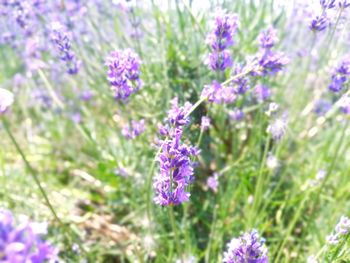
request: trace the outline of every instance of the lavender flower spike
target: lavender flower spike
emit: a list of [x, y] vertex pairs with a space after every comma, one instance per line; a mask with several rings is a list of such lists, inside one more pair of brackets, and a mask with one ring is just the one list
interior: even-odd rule
[[122, 135], [128, 139], [134, 139], [140, 135], [145, 131], [145, 123], [144, 119], [139, 120], [141, 121], [131, 121], [131, 125], [125, 125], [122, 129]]
[[318, 32], [322, 31], [326, 29], [328, 25], [328, 19], [325, 15], [321, 15], [319, 16], [317, 15], [313, 17], [310, 22], [309, 27], [312, 31], [317, 32]]
[[142, 82], [140, 79], [140, 66], [141, 62], [137, 54], [129, 49], [124, 50], [119, 50], [112, 52], [106, 60], [106, 64], [108, 67], [107, 79], [109, 82], [117, 100], [127, 100], [131, 95], [139, 90], [142, 86]]
[[336, 93], [341, 91], [343, 88], [346, 81], [347, 83], [348, 78], [350, 75], [350, 59], [348, 58], [347, 58], [342, 61], [342, 62], [335, 70], [332, 76], [332, 81], [328, 88], [329, 88], [329, 90]]
[[268, 253], [267, 248], [265, 244], [265, 239], [261, 238], [256, 230], [251, 230], [253, 231], [245, 233], [237, 238], [233, 238], [228, 245], [228, 248], [224, 255], [223, 263], [268, 263]]
[[13, 93], [5, 89], [0, 88], [0, 115], [4, 114], [13, 103], [14, 102], [14, 98]]
[[154, 179], [153, 187], [154, 187], [156, 195], [154, 199], [155, 203], [162, 206], [178, 205], [189, 200], [190, 193], [186, 191], [186, 187], [192, 183], [194, 179], [194, 163], [191, 158], [197, 155], [199, 152], [196, 148], [182, 143], [181, 140], [183, 133], [183, 126], [189, 123], [189, 119], [185, 116], [191, 107], [191, 103], [186, 103], [183, 107], [179, 107], [178, 103], [176, 99], [172, 101], [172, 107], [168, 114], [167, 123], [168, 121], [168, 126], [162, 127], [160, 131], [161, 134], [168, 137], [164, 141], [160, 141], [160, 153], [157, 159], [160, 166], [160, 172]]
[[28, 220], [23, 220], [17, 224], [16, 223], [10, 211], [0, 209], [0, 262], [18, 263], [23, 262], [35, 263], [54, 262], [57, 258], [57, 250], [48, 243], [41, 239], [40, 235], [46, 233], [46, 225], [29, 222]]
[[64, 29], [64, 28], [59, 22], [55, 22], [51, 24], [52, 29], [52, 33], [51, 37], [57, 48], [61, 60], [66, 63], [67, 71], [67, 73], [73, 75], [77, 74], [79, 69], [80, 63], [76, 58], [74, 53], [71, 49], [71, 44], [70, 39], [68, 34]]
[[225, 14], [223, 11], [220, 11], [216, 14], [212, 29], [212, 30], [208, 35], [206, 40], [212, 49], [212, 52], [208, 56], [206, 63], [212, 71], [223, 71], [228, 68], [232, 66], [232, 61], [230, 53], [226, 49], [234, 44], [233, 37], [237, 30], [238, 24], [238, 19], [236, 15]]
[[343, 215], [340, 219], [339, 223], [337, 224], [333, 233], [328, 236], [327, 237], [327, 242], [332, 245], [335, 245], [339, 243], [342, 239], [346, 237], [346, 235], [350, 233], [350, 220], [348, 217], [344, 216]]
[[277, 30], [271, 26], [266, 30], [261, 32], [258, 37], [260, 47], [267, 49], [269, 49], [273, 47], [278, 41], [279, 40], [277, 36]]

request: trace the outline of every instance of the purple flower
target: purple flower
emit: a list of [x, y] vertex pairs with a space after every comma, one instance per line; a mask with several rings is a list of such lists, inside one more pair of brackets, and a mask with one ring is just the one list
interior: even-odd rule
[[210, 118], [206, 116], [202, 116], [201, 121], [201, 130], [206, 131], [210, 126], [210, 122], [211, 122]]
[[61, 60], [66, 63], [67, 71], [67, 73], [73, 75], [77, 74], [79, 69], [80, 63], [76, 58], [74, 53], [71, 49], [71, 45], [69, 36], [67, 32], [65, 31], [63, 26], [58, 22], [54, 22], [51, 26], [52, 28], [52, 32], [51, 36], [52, 40], [56, 46], [57, 49]]
[[238, 17], [233, 14], [226, 14], [222, 11], [218, 11], [215, 16], [215, 19], [213, 23], [213, 27], [212, 31], [208, 34], [207, 38], [207, 42], [213, 50], [218, 51], [224, 51], [227, 47], [232, 46], [234, 42], [233, 39], [238, 27]]
[[340, 220], [336, 226], [334, 231], [333, 232], [333, 233], [328, 236], [327, 237], [327, 242], [332, 245], [335, 245], [339, 243], [346, 235], [350, 233], [350, 220], [348, 217], [344, 216], [343, 215], [340, 219]]
[[144, 119], [139, 120], [141, 121], [131, 121], [131, 125], [125, 125], [122, 129], [122, 133], [125, 138], [130, 139], [134, 139], [140, 135], [145, 131], [145, 123]]
[[255, 86], [254, 93], [256, 98], [258, 102], [263, 102], [267, 100], [271, 95], [270, 89], [266, 86], [261, 84], [259, 84]]
[[10, 211], [4, 210], [0, 210], [0, 262], [14, 262], [12, 263], [23, 262], [40, 263], [47, 262], [47, 260], [53, 260], [57, 259], [57, 250], [48, 243], [41, 239], [40, 235], [46, 233], [46, 225], [29, 222], [28, 220], [23, 220], [17, 224], [16, 223]]
[[218, 178], [219, 177], [218, 174], [215, 173], [213, 176], [208, 177], [207, 181], [207, 185], [212, 191], [216, 193], [218, 190], [219, 183]]
[[233, 109], [233, 110], [229, 112], [229, 116], [231, 120], [237, 121], [241, 121], [244, 117], [244, 112], [240, 109], [237, 108]]
[[72, 121], [77, 124], [81, 123], [82, 119], [81, 113], [79, 112], [75, 112], [70, 115]]
[[314, 107], [314, 111], [316, 114], [321, 116], [325, 114], [331, 109], [332, 105], [332, 103], [326, 100], [322, 100], [322, 99], [316, 102]]
[[278, 118], [272, 122], [267, 128], [267, 132], [271, 134], [272, 138], [275, 140], [279, 140], [283, 137], [286, 132], [287, 126], [287, 122], [285, 118]]
[[339, 0], [338, 5], [339, 7], [344, 9], [350, 6], [350, 2], [347, 1], [349, 0], [341, 0], [343, 1]]
[[265, 244], [265, 239], [261, 238], [256, 230], [251, 230], [253, 231], [245, 233], [237, 238], [233, 238], [227, 246], [228, 248], [226, 252], [224, 253], [224, 257], [223, 262], [226, 263], [268, 263], [268, 255], [267, 248]]
[[285, 65], [289, 64], [289, 59], [287, 58], [283, 52], [274, 52], [268, 49], [267, 49], [257, 54], [257, 59], [259, 66], [258, 70], [252, 71], [253, 75], [265, 76], [266, 75], [275, 75], [275, 74], [283, 69]]
[[0, 88], [0, 115], [4, 114], [13, 103], [14, 101], [14, 97], [13, 93], [5, 89]]
[[332, 81], [328, 87], [329, 90], [336, 93], [341, 91], [343, 88], [346, 81], [347, 81], [350, 74], [350, 59], [348, 58], [347, 58], [343, 60], [339, 67], [336, 68], [332, 76]]
[[335, 1], [337, 0], [320, 0], [320, 4], [323, 9], [331, 9], [335, 7]]
[[218, 104], [223, 104], [221, 103], [229, 104], [234, 102], [237, 98], [236, 89], [232, 86], [227, 87], [223, 87], [219, 82], [215, 81], [213, 81], [211, 85], [205, 85], [202, 91], [201, 97], [203, 98], [207, 98], [208, 101], [211, 102]]
[[348, 95], [343, 95], [338, 102], [338, 105], [343, 113], [347, 115], [350, 115], [350, 96]]
[[313, 31], [318, 32], [322, 31], [326, 29], [328, 25], [328, 18], [324, 15], [319, 15], [321, 16], [315, 15], [311, 20], [309, 26], [309, 28]]
[[80, 94], [80, 96], [79, 96], [82, 101], [89, 101], [94, 97], [94, 93], [90, 90], [83, 90]]
[[223, 71], [228, 68], [232, 66], [232, 59], [230, 53], [226, 49], [234, 44], [233, 37], [237, 30], [238, 24], [238, 19], [236, 15], [225, 14], [225, 13], [221, 11], [216, 14], [214, 22], [212, 31], [208, 35], [206, 40], [212, 49], [212, 52], [207, 56], [206, 63], [212, 71]]
[[189, 123], [188, 117], [186, 116], [192, 106], [190, 103], [186, 103], [183, 107], [178, 107], [178, 100], [174, 99], [167, 118], [168, 126], [161, 127], [161, 135], [168, 137], [159, 142], [160, 152], [157, 158], [160, 166], [160, 172], [155, 176], [153, 184], [156, 196], [154, 198], [155, 203], [162, 206], [174, 205], [178, 205], [189, 200], [190, 193], [186, 191], [186, 187], [192, 183], [194, 179], [194, 162], [191, 158], [198, 155], [199, 151], [194, 147], [182, 143], [181, 140], [183, 133], [183, 126]]
[[[249, 83], [249, 79], [244, 75], [232, 81], [231, 85], [233, 85], [236, 94], [243, 94], [250, 88]], [[243, 73], [245, 69], [244, 67], [240, 65], [236, 65], [233, 70], [232, 73], [232, 75], [236, 76]]]
[[108, 67], [107, 79], [112, 87], [111, 87], [115, 94], [115, 98], [119, 100], [127, 100], [130, 95], [136, 92], [140, 89], [142, 85], [142, 81], [140, 79], [140, 66], [141, 62], [137, 54], [129, 49], [124, 50], [119, 50], [112, 52], [106, 60], [106, 64]]
[[277, 30], [270, 26], [267, 30], [263, 31], [259, 34], [258, 39], [260, 47], [267, 49], [268, 49], [272, 48], [275, 44], [279, 40], [277, 36]]
[[210, 69], [214, 71], [223, 71], [227, 68], [231, 67], [233, 62], [230, 54], [227, 50], [225, 50], [221, 52], [213, 52], [209, 54], [207, 59], [206, 62]]

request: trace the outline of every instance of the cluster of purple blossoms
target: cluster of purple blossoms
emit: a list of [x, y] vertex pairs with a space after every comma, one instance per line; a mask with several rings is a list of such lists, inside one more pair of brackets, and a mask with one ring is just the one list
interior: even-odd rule
[[244, 113], [241, 109], [237, 108], [232, 109], [234, 110], [229, 111], [229, 116], [231, 120], [235, 121], [239, 121], [243, 120], [243, 119], [245, 115]]
[[57, 250], [48, 243], [41, 239], [40, 235], [45, 234], [47, 225], [29, 222], [28, 220], [23, 220], [17, 224], [16, 223], [10, 211], [4, 210], [0, 210], [0, 262], [6, 262], [17, 263], [24, 262], [33, 263], [54, 262], [57, 258]]
[[227, 251], [224, 253], [224, 257], [223, 262], [226, 263], [268, 263], [268, 253], [267, 248], [265, 244], [265, 239], [261, 238], [256, 230], [251, 230], [253, 231], [245, 233], [238, 238], [234, 238], [229, 242]]
[[350, 7], [350, 2], [347, 1], [349, 0], [339, 0], [338, 4], [339, 8], [346, 9], [344, 8]]
[[282, 138], [286, 132], [287, 128], [287, 122], [286, 118], [282, 117], [283, 118], [278, 118], [274, 120], [270, 124], [267, 128], [267, 132], [270, 134], [273, 139], [277, 141], [281, 139], [283, 139]]
[[235, 90], [233, 86], [231, 86], [225, 87], [215, 80], [209, 85], [205, 85], [202, 91], [201, 96], [202, 98], [206, 98], [209, 102], [212, 102], [218, 104], [229, 104], [235, 102], [237, 98], [237, 95]]
[[349, 115], [350, 115], [350, 96], [346, 94], [345, 94], [339, 99], [338, 104], [338, 105], [340, 109], [344, 114]]
[[207, 185], [209, 189], [210, 189], [215, 193], [217, 193], [219, 185], [219, 174], [215, 173], [212, 176], [208, 177], [207, 181]]
[[142, 81], [140, 79], [140, 66], [141, 62], [137, 54], [129, 49], [124, 50], [119, 50], [112, 52], [106, 60], [106, 64], [108, 67], [107, 79], [112, 87], [115, 94], [115, 99], [122, 100], [127, 100], [131, 94], [136, 92], [140, 89], [142, 85]]
[[205, 131], [209, 129], [211, 121], [209, 117], [205, 116], [202, 116], [201, 121], [201, 130]]
[[274, 46], [278, 40], [277, 33], [275, 29], [270, 26], [267, 30], [263, 31], [259, 34], [258, 38], [260, 49], [258, 53], [255, 58], [257, 62], [257, 67], [253, 70], [251, 74], [255, 76], [275, 75], [276, 73], [280, 71], [289, 63], [289, 59], [285, 55], [283, 52], [275, 52], [271, 50]]
[[261, 103], [265, 101], [271, 96], [271, 92], [269, 88], [265, 85], [259, 84], [255, 86], [254, 90], [255, 96], [257, 100], [257, 101]]
[[348, 217], [344, 216], [342, 216], [339, 221], [335, 228], [335, 230], [331, 235], [327, 236], [327, 242], [332, 245], [336, 245], [337, 244], [350, 233], [350, 220]]
[[71, 49], [71, 43], [70, 38], [68, 34], [64, 28], [63, 25], [58, 22], [54, 22], [53, 24], [52, 22], [52, 31], [51, 38], [57, 49], [59, 53], [60, 58], [65, 64], [66, 62], [67, 72], [69, 74], [74, 75], [78, 73], [80, 64], [80, 61], [78, 61], [74, 53]]
[[338, 0], [340, 1], [332, 0], [320, 0], [320, 5], [322, 9], [322, 13], [320, 14], [314, 14], [309, 23], [309, 27], [312, 31], [317, 32], [323, 31], [331, 24], [327, 15], [327, 11], [336, 7], [336, 3], [338, 3], [338, 7], [341, 9], [346, 9], [344, 8], [350, 7], [350, 2], [347, 1], [349, 0]]
[[207, 63], [210, 69], [214, 71], [223, 71], [228, 68], [232, 66], [232, 60], [230, 52], [226, 50], [226, 49], [234, 44], [233, 38], [237, 30], [238, 24], [238, 19], [236, 15], [229, 14], [225, 14], [223, 11], [219, 11], [215, 16], [215, 18], [212, 31], [208, 35], [206, 41], [210, 46], [212, 50], [207, 59]]
[[140, 135], [145, 131], [145, 120], [143, 119], [139, 120], [141, 121], [136, 121], [132, 120], [131, 122], [131, 126], [130, 124], [125, 125], [122, 129], [122, 133], [125, 138], [130, 139], [134, 139]]
[[332, 107], [332, 103], [330, 101], [323, 99], [317, 100], [314, 106], [314, 111], [317, 115], [322, 116], [326, 114], [331, 108]]
[[189, 124], [189, 117], [187, 116], [192, 106], [188, 101], [183, 107], [179, 107], [177, 97], [171, 101], [172, 106], [168, 114], [168, 118], [167, 119], [168, 125], [160, 127], [160, 134], [167, 137], [159, 142], [160, 152], [157, 159], [160, 165], [160, 172], [154, 179], [153, 185], [156, 195], [154, 199], [155, 203], [162, 206], [178, 205], [189, 200], [190, 193], [186, 191], [186, 187], [190, 185], [194, 180], [194, 170], [195, 162], [191, 159], [200, 153], [195, 147], [187, 145], [181, 142], [183, 131], [183, 126]]
[[4, 114], [13, 103], [14, 101], [14, 97], [13, 93], [5, 89], [0, 88], [0, 115]]
[[341, 91], [343, 89], [344, 85], [347, 81], [349, 76], [350, 76], [350, 59], [348, 58], [343, 60], [339, 67], [336, 68], [335, 71], [332, 76], [332, 81], [330, 85], [328, 86], [329, 90], [336, 93]]

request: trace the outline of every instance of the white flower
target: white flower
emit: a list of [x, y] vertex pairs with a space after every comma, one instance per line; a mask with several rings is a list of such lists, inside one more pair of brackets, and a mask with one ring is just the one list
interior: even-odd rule
[[9, 107], [13, 104], [14, 100], [14, 96], [13, 93], [5, 89], [0, 88], [0, 114], [5, 112], [8, 108]]

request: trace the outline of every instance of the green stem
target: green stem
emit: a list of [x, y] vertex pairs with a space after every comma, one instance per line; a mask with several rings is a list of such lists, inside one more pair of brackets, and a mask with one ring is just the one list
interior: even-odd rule
[[40, 191], [40, 192], [44, 199], [47, 206], [50, 210], [56, 221], [62, 226], [63, 226], [63, 224], [49, 200], [48, 196], [43, 188], [37, 175], [34, 169], [28, 161], [25, 155], [16, 140], [10, 129], [9, 124], [4, 118], [3, 122], [5, 130], [15, 147], [17, 151], [20, 155], [26, 166], [30, 174], [34, 180]]
[[169, 215], [170, 221], [174, 235], [175, 239], [176, 247], [177, 247], [177, 251], [179, 255], [182, 260], [182, 262], [184, 262], [183, 258], [184, 256], [183, 252], [182, 252], [180, 240], [178, 230], [176, 226], [175, 216], [174, 215], [173, 207], [171, 204], [168, 208]]
[[[257, 211], [261, 202], [260, 203], [262, 189], [263, 187], [263, 173], [265, 165], [268, 152], [270, 145], [270, 136], [268, 136], [267, 139], [265, 146], [259, 171], [257, 181], [257, 185], [255, 189], [254, 198], [252, 209], [253, 212]], [[255, 220], [255, 216], [251, 216], [251, 220]]]
[[45, 75], [43, 71], [39, 69], [38, 71], [39, 75], [43, 81], [45, 85], [45, 86], [53, 100], [59, 107], [59, 108], [64, 109], [64, 105], [63, 103], [58, 97], [52, 86]]
[[293, 218], [288, 227], [287, 232], [285, 235], [285, 237], [282, 242], [278, 249], [278, 253], [274, 261], [272, 262], [280, 262], [279, 260], [281, 256], [285, 245], [296, 223], [299, 218], [304, 206], [309, 194], [310, 193], [307, 193], [302, 200], [295, 213]]

